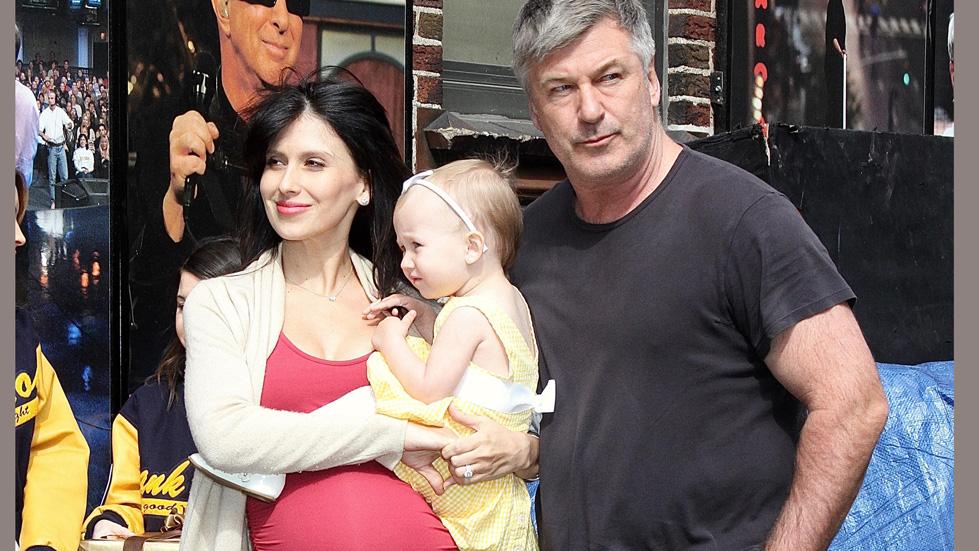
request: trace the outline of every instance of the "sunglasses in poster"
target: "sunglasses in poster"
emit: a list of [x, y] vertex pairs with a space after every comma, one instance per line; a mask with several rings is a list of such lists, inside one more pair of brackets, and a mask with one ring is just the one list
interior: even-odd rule
[[[310, 12], [310, 0], [281, 0], [286, 2], [287, 11], [292, 14], [302, 17], [308, 16]], [[279, 0], [243, 0], [250, 4], [260, 5], [268, 7], [274, 7]]]

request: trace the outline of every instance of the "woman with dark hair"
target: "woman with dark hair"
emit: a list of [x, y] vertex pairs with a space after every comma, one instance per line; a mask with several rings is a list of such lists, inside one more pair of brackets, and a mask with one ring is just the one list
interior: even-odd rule
[[155, 373], [130, 396], [112, 423], [112, 468], [109, 486], [102, 504], [90, 513], [83, 526], [86, 538], [125, 537], [161, 530], [169, 514], [184, 514], [193, 473], [187, 457], [196, 452], [187, 422], [183, 396], [183, 382], [185, 362], [183, 304], [190, 291], [201, 281], [235, 272], [243, 266], [237, 240], [229, 237], [221, 237], [202, 241], [181, 267], [175, 318], [175, 334], [166, 349]]
[[88, 146], [88, 140], [85, 133], [80, 133], [77, 139], [76, 146], [73, 155], [73, 163], [75, 170], [75, 177], [80, 179], [85, 178], [90, 178], [93, 176], [95, 167], [95, 157], [93, 151]]
[[430, 465], [441, 447], [452, 441], [446, 433], [375, 414], [365, 372], [375, 323], [362, 318], [362, 311], [383, 292], [390, 292], [402, 285], [399, 250], [390, 231], [393, 208], [408, 172], [398, 153], [382, 106], [366, 89], [346, 82], [305, 80], [297, 84], [271, 88], [250, 112], [244, 159], [248, 159], [247, 188], [239, 217], [243, 258], [249, 265], [242, 272], [201, 283], [185, 303], [188, 348], [186, 390], [188, 420], [204, 464], [229, 473], [288, 474], [275, 503], [260, 501], [197, 471], [180, 541], [184, 549], [232, 550], [307, 549], [455, 549], [453, 540], [425, 501], [390, 471], [399, 459], [427, 472], [439, 492], [443, 481]]
[[[382, 107], [368, 91], [351, 83], [305, 81], [271, 89], [249, 114], [250, 125], [245, 145], [248, 183], [240, 215], [243, 260], [250, 265], [240, 273], [203, 282], [188, 299], [185, 307], [188, 349], [186, 394], [188, 418], [202, 460], [217, 478], [196, 475], [181, 542], [187, 549], [434, 549], [455, 548], [450, 536], [426, 503], [389, 470], [399, 459], [424, 474], [437, 492], [443, 481], [430, 463], [451, 440], [450, 434], [375, 414], [365, 373], [375, 323], [361, 316], [378, 294], [407, 288], [400, 270], [400, 252], [389, 226], [406, 171], [397, 150]], [[244, 475], [222, 475], [217, 469], [228, 473], [287, 474], [278, 500], [271, 505], [239, 492]], [[499, 476], [525, 468], [533, 456], [528, 437], [517, 446], [496, 446], [489, 454]]]
[[[369, 283], [376, 276], [376, 286], [366, 290], [387, 293], [408, 286], [400, 269], [401, 252], [390, 230], [394, 207], [401, 192], [401, 184], [410, 174], [397, 149], [382, 106], [367, 89], [351, 83], [331, 80], [320, 82], [308, 78], [298, 85], [282, 87], [271, 91], [244, 116], [251, 121], [244, 148], [250, 187], [244, 196], [241, 211], [241, 245], [245, 264], [253, 262], [266, 253], [273, 252], [288, 236], [281, 235], [273, 220], [285, 226], [295, 225], [292, 217], [264, 196], [274, 194], [275, 173], [282, 168], [282, 161], [269, 156], [270, 151], [289, 129], [296, 130], [295, 124], [302, 123], [319, 135], [302, 135], [304, 144], [320, 138], [328, 166], [321, 166], [324, 160], [307, 160], [313, 173], [325, 172], [324, 177], [332, 178], [334, 173], [357, 179], [362, 188], [352, 208], [352, 222], [344, 233], [353, 253], [372, 261], [376, 271], [367, 277]], [[267, 176], [269, 181], [267, 194], [261, 183]], [[280, 195], [292, 195], [288, 190]], [[330, 151], [331, 146], [341, 150]]]

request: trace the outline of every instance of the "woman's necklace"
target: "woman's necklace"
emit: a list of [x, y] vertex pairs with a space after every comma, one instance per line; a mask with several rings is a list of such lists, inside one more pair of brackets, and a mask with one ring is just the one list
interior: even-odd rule
[[352, 268], [346, 276], [338, 291], [334, 294], [330, 295], [319, 293], [292, 282], [286, 282], [290, 285], [305, 292], [328, 299], [331, 302], [336, 302], [338, 297], [342, 294], [354, 271]]

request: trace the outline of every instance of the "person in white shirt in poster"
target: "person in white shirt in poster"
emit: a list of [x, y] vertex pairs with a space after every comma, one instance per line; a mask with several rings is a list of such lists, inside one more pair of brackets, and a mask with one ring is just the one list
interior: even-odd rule
[[74, 125], [63, 108], [57, 105], [55, 91], [49, 91], [46, 95], [48, 106], [40, 115], [39, 135], [48, 148], [48, 180], [51, 203], [51, 208], [55, 208], [55, 196], [56, 176], [60, 177], [60, 182], [68, 180], [68, 170], [65, 149], [65, 143], [69, 132], [73, 129]]

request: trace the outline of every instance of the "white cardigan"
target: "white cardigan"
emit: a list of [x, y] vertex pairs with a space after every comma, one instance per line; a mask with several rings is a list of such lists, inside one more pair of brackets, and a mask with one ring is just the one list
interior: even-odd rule
[[[241, 272], [200, 282], [189, 296], [184, 307], [187, 347], [185, 386], [186, 409], [191, 432], [199, 452], [212, 466], [228, 472], [283, 473], [325, 469], [376, 460], [391, 469], [401, 459], [407, 422], [376, 414], [369, 393], [353, 392], [313, 412], [303, 413], [275, 410], [260, 406], [266, 363], [282, 331], [284, 314], [285, 287], [280, 250], [273, 260], [269, 251]], [[194, 476], [179, 549], [197, 551], [247, 551], [250, 547], [245, 515], [246, 496], [201, 474]], [[368, 296], [376, 297], [370, 262], [351, 251], [351, 256], [357, 277]]]

